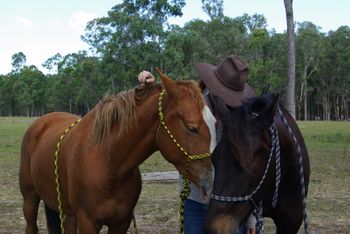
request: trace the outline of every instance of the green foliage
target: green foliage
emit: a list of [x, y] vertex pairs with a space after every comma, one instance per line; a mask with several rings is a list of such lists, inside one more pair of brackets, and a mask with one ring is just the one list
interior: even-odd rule
[[212, 20], [216, 18], [221, 18], [224, 16], [223, 11], [223, 0], [201, 0], [202, 2], [202, 8], [205, 13], [207, 13], [211, 20]]
[[[147, 70], [155, 73], [155, 68], [159, 67], [173, 79], [198, 79], [195, 64], [200, 61], [218, 65], [224, 58], [233, 54], [238, 55], [247, 60], [249, 67], [249, 84], [255, 88], [258, 94], [269, 92], [280, 93], [282, 102], [286, 99], [287, 69], [287, 34], [267, 30], [267, 19], [262, 15], [257, 14], [251, 15], [245, 14], [234, 19], [223, 15], [223, 0], [202, 0], [203, 9], [211, 18], [207, 21], [196, 19], [188, 22], [182, 27], [168, 24], [168, 18], [181, 16], [185, 0], [124, 0], [121, 4], [115, 5], [105, 17], [97, 18], [89, 22], [82, 39], [90, 45], [93, 56], [84, 51], [61, 56], [57, 54], [46, 60], [43, 65], [50, 73], [44, 76], [36, 67], [25, 65], [26, 57], [21, 51], [12, 56], [14, 70], [10, 73], [0, 77], [0, 115], [24, 115], [28, 116], [39, 115], [53, 111], [66, 111], [84, 115], [108, 92], [117, 92], [137, 86], [137, 76], [140, 71]], [[350, 87], [350, 30], [348, 26], [343, 26], [326, 34], [320, 32], [320, 28], [310, 22], [297, 23], [296, 34], [296, 84], [297, 118], [318, 119], [349, 119]]]
[[26, 57], [23, 52], [21, 52], [14, 54], [12, 57], [12, 63], [11, 63], [13, 67], [13, 71], [15, 72], [19, 72], [25, 65], [26, 61]]

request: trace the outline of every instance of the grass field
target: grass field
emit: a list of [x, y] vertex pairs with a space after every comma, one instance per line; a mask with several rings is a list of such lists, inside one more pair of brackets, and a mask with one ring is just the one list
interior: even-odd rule
[[[309, 151], [311, 164], [311, 177], [308, 200], [308, 211], [311, 233], [350, 233], [350, 180], [350, 122], [298, 122], [299, 126], [304, 136]], [[22, 200], [18, 186], [18, 176], [19, 156], [21, 139], [26, 129], [33, 120], [32, 118], [20, 118], [0, 117], [0, 234], [24, 233], [25, 223], [22, 212]], [[178, 211], [179, 201], [177, 183], [145, 183], [135, 211], [137, 222], [141, 233], [178, 233]], [[173, 166], [167, 163], [159, 154], [155, 154], [146, 161], [141, 167], [142, 172], [175, 170]], [[41, 233], [46, 233], [44, 216], [42, 207], [39, 211], [39, 224]], [[270, 220], [266, 220], [266, 226], [265, 233], [272, 233], [273, 228]]]

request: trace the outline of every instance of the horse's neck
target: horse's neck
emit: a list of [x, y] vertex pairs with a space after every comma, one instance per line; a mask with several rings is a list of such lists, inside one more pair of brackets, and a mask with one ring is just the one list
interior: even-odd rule
[[136, 168], [153, 153], [158, 149], [156, 142], [156, 134], [159, 123], [158, 108], [158, 100], [159, 92], [151, 94], [137, 105], [136, 118], [122, 137], [118, 137], [118, 124], [112, 128], [110, 141], [108, 142], [110, 150], [110, 159], [115, 166], [123, 173]]

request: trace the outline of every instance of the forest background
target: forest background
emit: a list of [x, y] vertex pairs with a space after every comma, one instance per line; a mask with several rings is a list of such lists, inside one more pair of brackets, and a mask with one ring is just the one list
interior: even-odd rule
[[[35, 66], [26, 64], [26, 56], [22, 51], [12, 55], [12, 72], [0, 76], [0, 116], [39, 116], [52, 111], [65, 111], [83, 115], [89, 111], [106, 93], [116, 93], [137, 86], [137, 74], [143, 70], [154, 71], [157, 66], [174, 79], [198, 79], [194, 64], [200, 61], [216, 64], [229, 55], [236, 54], [245, 59], [249, 65], [249, 84], [255, 88], [258, 94], [269, 92], [281, 93], [282, 102], [285, 101], [288, 63], [287, 59], [288, 41], [287, 34], [267, 29], [267, 20], [264, 15], [258, 14], [250, 15], [246, 14], [233, 18], [224, 15], [222, 0], [202, 0], [202, 9], [210, 18], [206, 21], [198, 19], [189, 21], [182, 26], [169, 24], [168, 18], [174, 16], [181, 16], [185, 0], [162, 1], [124, 0], [122, 4], [117, 4], [109, 11], [107, 16], [94, 19], [88, 23], [82, 38], [90, 47], [90, 51], [81, 51], [63, 56], [59, 53], [47, 59], [43, 66], [50, 72], [46, 75]], [[349, 120], [350, 102], [350, 26], [343, 26], [325, 33], [320, 31], [320, 27], [310, 22], [296, 22], [295, 29], [296, 53], [296, 118], [302, 120]]]

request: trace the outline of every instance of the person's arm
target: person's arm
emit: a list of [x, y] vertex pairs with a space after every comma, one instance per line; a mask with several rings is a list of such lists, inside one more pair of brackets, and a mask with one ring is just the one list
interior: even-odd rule
[[143, 71], [138, 74], [138, 80], [140, 84], [140, 85], [144, 85], [151, 84], [155, 82], [155, 77], [148, 71]]

